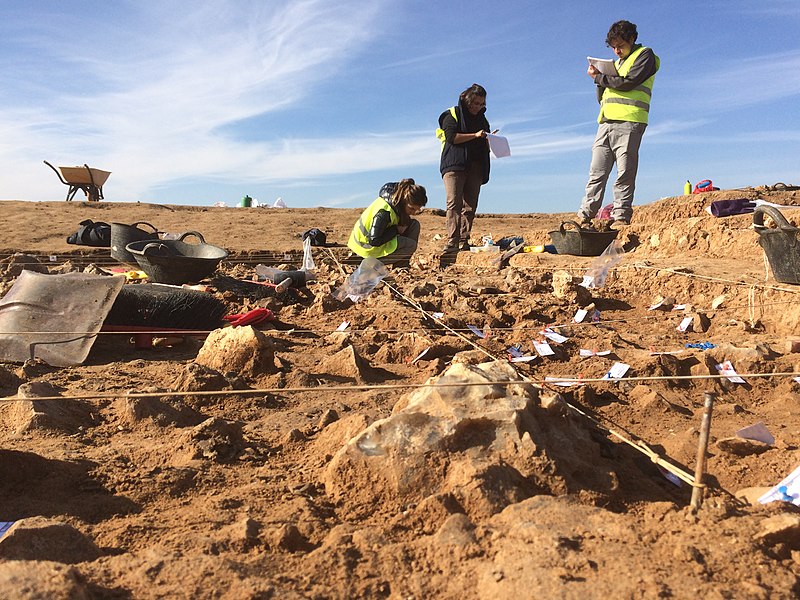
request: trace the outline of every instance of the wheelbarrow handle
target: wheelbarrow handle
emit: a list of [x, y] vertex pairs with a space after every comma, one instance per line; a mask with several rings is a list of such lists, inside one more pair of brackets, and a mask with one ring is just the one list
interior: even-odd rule
[[200, 242], [204, 244], [206, 243], [204, 238], [202, 234], [198, 232], [194, 231], [188, 231], [182, 234], [181, 234], [179, 238], [177, 239], [180, 241], [184, 241], [184, 239], [188, 236], [193, 236], [197, 237], [200, 241]]
[[66, 185], [71, 185], [66, 181], [65, 181], [61, 174], [61, 172], [55, 167], [52, 164], [45, 160], [44, 163], [45, 164], [51, 168], [57, 175], [59, 179], [62, 183]]

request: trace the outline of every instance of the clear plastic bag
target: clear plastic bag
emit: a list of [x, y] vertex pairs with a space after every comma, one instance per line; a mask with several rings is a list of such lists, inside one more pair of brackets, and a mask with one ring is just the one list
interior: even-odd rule
[[303, 264], [301, 270], [302, 270], [308, 273], [313, 273], [316, 268], [313, 258], [311, 248], [311, 241], [312, 241], [310, 237], [306, 237], [303, 242], [303, 249], [304, 253], [303, 258]]
[[334, 297], [341, 301], [350, 298], [355, 304], [370, 294], [388, 273], [386, 266], [380, 261], [374, 258], [369, 257], [363, 259], [357, 270], [338, 288], [333, 293]]
[[600, 288], [604, 287], [606, 279], [610, 270], [621, 260], [624, 253], [623, 244], [616, 238], [594, 261], [584, 276], [583, 281], [581, 285], [588, 288]]

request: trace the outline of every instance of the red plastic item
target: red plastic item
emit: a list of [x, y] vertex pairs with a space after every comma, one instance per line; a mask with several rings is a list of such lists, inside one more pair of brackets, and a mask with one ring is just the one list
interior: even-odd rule
[[274, 313], [270, 310], [266, 308], [257, 308], [241, 314], [228, 315], [223, 317], [231, 326], [236, 327], [247, 325], [252, 325], [260, 323], [264, 321], [270, 321], [275, 319]]
[[719, 191], [719, 188], [715, 188], [711, 180], [706, 179], [698, 182], [693, 191], [693, 194], [695, 194], [713, 191]]

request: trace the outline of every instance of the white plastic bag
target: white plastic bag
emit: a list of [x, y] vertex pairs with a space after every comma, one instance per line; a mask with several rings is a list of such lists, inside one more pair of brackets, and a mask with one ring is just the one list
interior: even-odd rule
[[602, 288], [605, 284], [608, 273], [622, 258], [624, 251], [622, 243], [618, 239], [614, 239], [609, 245], [602, 254], [597, 257], [585, 274], [581, 285], [587, 288]]
[[358, 269], [338, 288], [333, 293], [334, 297], [341, 301], [350, 298], [355, 304], [371, 293], [384, 277], [388, 276], [388, 271], [385, 265], [380, 261], [372, 257], [363, 259]]

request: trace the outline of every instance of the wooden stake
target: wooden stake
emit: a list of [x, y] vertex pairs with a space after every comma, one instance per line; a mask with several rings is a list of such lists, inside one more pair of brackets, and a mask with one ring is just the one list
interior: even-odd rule
[[696, 484], [693, 488], [691, 499], [691, 506], [693, 511], [697, 511], [702, 504], [704, 493], [704, 487], [703, 487], [709, 437], [713, 407], [716, 396], [714, 392], [706, 392], [704, 395], [704, 411], [701, 424], [698, 446], [694, 479]]

